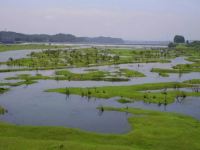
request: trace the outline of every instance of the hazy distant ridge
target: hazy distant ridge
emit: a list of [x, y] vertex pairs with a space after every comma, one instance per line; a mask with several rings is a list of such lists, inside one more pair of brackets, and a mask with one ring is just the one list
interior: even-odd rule
[[89, 37], [77, 37], [71, 34], [57, 34], [53, 35], [43, 34], [26, 34], [18, 33], [14, 32], [0, 31], [0, 42], [3, 43], [12, 43], [29, 42], [57, 42], [82, 43], [92, 43], [109, 44], [124, 44], [124, 40], [120, 38], [104, 37], [103, 36], [91, 38]]

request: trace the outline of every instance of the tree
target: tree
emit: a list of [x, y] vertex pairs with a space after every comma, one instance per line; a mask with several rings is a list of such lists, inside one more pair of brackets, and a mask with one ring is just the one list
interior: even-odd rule
[[168, 48], [172, 48], [176, 47], [176, 44], [175, 44], [171, 42], [168, 44]]
[[184, 36], [178, 35], [177, 34], [174, 38], [174, 43], [185, 43], [185, 39]]
[[113, 57], [115, 65], [117, 62], [118, 60], [119, 62], [120, 56], [116, 55]]

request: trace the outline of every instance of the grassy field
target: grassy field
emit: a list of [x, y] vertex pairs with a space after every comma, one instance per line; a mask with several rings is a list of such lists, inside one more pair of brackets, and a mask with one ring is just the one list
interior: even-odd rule
[[59, 127], [44, 127], [22, 126], [13, 125], [5, 123], [0, 122], [0, 149], [5, 150], [13, 150], [17, 149], [24, 150], [61, 150], [59, 149], [67, 150], [71, 149], [76, 150], [120, 150], [174, 150], [196, 150], [200, 149], [200, 122], [192, 118], [172, 113], [163, 113], [154, 111], [150, 111], [138, 109], [128, 108], [114, 108], [104, 107], [104, 110], [111, 111], [116, 111], [127, 112], [135, 115], [128, 119], [132, 129], [129, 133], [120, 135], [112, 134], [99, 134], [87, 132], [82, 131], [74, 129]]
[[[190, 88], [194, 87], [190, 84], [182, 83], [171, 82], [167, 83], [155, 83], [138, 85], [126, 86], [108, 86], [102, 87], [82, 88], [69, 88], [51, 89], [46, 91], [51, 92], [57, 92], [65, 94], [72, 94], [90, 97], [105, 98], [119, 97], [124, 98], [128, 98], [132, 100], [132, 101], [141, 100], [147, 103], [151, 103], [164, 104], [172, 103], [177, 98], [184, 98], [188, 96], [200, 96], [200, 92], [183, 92], [178, 90], [179, 88], [186, 87], [192, 87]], [[161, 92], [148, 92], [148, 90], [161, 90]], [[172, 88], [175, 90], [171, 91], [167, 91], [168, 88]]]

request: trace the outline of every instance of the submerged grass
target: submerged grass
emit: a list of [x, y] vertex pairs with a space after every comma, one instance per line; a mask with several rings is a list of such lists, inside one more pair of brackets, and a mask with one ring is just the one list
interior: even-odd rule
[[[9, 90], [6, 88], [2, 88], [0, 87], [0, 95], [1, 94], [7, 91]], [[0, 85], [1, 86], [3, 85]]]
[[8, 112], [6, 109], [1, 106], [0, 107], [0, 115], [2, 115]]
[[46, 149], [50, 150], [61, 149], [66, 150], [70, 149], [77, 150], [103, 150], [161, 150], [176, 150], [174, 149], [183, 150], [196, 150], [200, 149], [200, 122], [192, 118], [172, 113], [166, 113], [154, 111], [150, 111], [132, 108], [118, 108], [104, 107], [104, 110], [109, 111], [115, 111], [128, 112], [134, 115], [128, 119], [132, 129], [129, 133], [120, 135], [114, 134], [101, 134], [86, 132], [75, 129], [66, 128], [60, 127], [44, 127], [22, 126], [13, 125], [5, 123], [0, 122], [0, 149], [5, 150], [12, 150], [16, 149], [25, 150], [42, 150]]

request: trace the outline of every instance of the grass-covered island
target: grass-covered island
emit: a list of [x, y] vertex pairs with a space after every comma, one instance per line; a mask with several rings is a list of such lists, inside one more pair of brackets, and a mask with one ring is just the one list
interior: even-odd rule
[[38, 79], [39, 80], [58, 80], [77, 81], [85, 81], [89, 80], [96, 81], [109, 81], [116, 82], [125, 81], [129, 81], [131, 77], [132, 78], [141, 77], [145, 77], [145, 75], [144, 74], [134, 70], [124, 69], [118, 69], [120, 70], [115, 72], [103, 71], [96, 70], [94, 71], [90, 71], [82, 73], [75, 73], [71, 72], [68, 70], [59, 70], [55, 71], [55, 75], [50, 76], [46, 76], [39, 74], [34, 75], [26, 74], [17, 74], [19, 75], [12, 77], [8, 77], [4, 79], [9, 80], [23, 80], [16, 83], [0, 83], [1, 86], [6, 85], [11, 86], [15, 86], [23, 84], [29, 84], [36, 83]]
[[41, 70], [60, 69], [68, 67], [88, 67], [92, 66], [115, 65], [119, 64], [138, 63], [144, 63], [159, 62], [163, 63], [170, 62], [170, 58], [171, 59], [175, 57], [171, 52], [166, 51], [165, 53], [159, 50], [153, 50], [121, 49], [106, 49], [92, 48], [70, 49], [66, 50], [62, 48], [55, 50], [51, 49], [45, 50], [41, 52], [33, 52], [26, 58], [15, 59], [11, 57], [5, 62], [0, 62], [0, 64], [11, 66], [25, 67], [26, 68], [6, 69], [1, 69], [0, 72], [24, 71], [27, 70], [27, 71], [36, 70]]
[[[175, 101], [175, 99], [183, 99], [187, 97], [188, 96], [200, 96], [200, 92], [196, 91], [190, 92], [184, 92], [178, 89], [186, 87], [193, 89], [194, 85], [186, 83], [170, 82], [168, 83], [154, 83], [137, 85], [125, 86], [108, 86], [100, 87], [80, 88], [71, 88], [65, 87], [67, 88], [53, 89], [46, 90], [49, 92], [55, 92], [62, 93], [68, 95], [72, 94], [77, 95], [89, 97], [105, 98], [106, 99], [114, 97], [128, 98], [132, 100], [132, 102], [139, 100], [149, 103], [165, 104], [166, 105]], [[151, 92], [154, 90], [161, 90], [159, 91]], [[168, 91], [167, 89], [174, 89]]]

